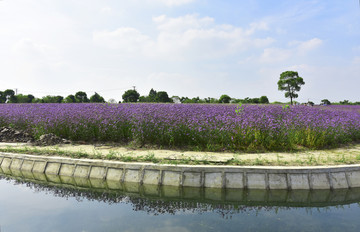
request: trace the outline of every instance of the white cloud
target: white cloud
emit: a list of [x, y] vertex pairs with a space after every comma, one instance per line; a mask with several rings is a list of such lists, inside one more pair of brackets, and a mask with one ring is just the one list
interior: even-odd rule
[[253, 34], [258, 30], [263, 30], [267, 28], [267, 25], [262, 23], [255, 23], [250, 25], [250, 29], [247, 31], [241, 28], [226, 24], [216, 24], [214, 18], [206, 17], [201, 18], [197, 15], [187, 15], [175, 18], [170, 18], [164, 15], [152, 19], [157, 25], [159, 33], [157, 39], [158, 49], [160, 53], [168, 53], [170, 52], [179, 56], [187, 56], [187, 58], [216, 58], [245, 51], [254, 47], [262, 47], [267, 46], [274, 41], [271, 37], [263, 38], [256, 38]]
[[265, 48], [259, 60], [260, 62], [267, 63], [272, 63], [281, 62], [290, 58], [292, 54], [292, 52], [291, 51], [287, 49], [275, 48]]
[[154, 17], [153, 20], [156, 24], [157, 22], [158, 27], [157, 27], [159, 31], [178, 32], [182, 32], [194, 29], [198, 29], [205, 28], [213, 24], [214, 23], [214, 19], [210, 17], [199, 18], [197, 15], [187, 15], [176, 18], [170, 18], [165, 15], [160, 15], [162, 16]]
[[188, 4], [195, 1], [196, 0], [149, 0], [147, 1], [153, 2], [157, 2], [163, 4], [164, 4], [171, 7], [174, 6], [178, 6], [186, 4]]
[[293, 44], [297, 45], [297, 49], [298, 53], [303, 55], [311, 51], [316, 49], [317, 48], [321, 45], [322, 45], [323, 41], [321, 39], [317, 38], [314, 38], [307, 41], [300, 42], [298, 41], [293, 42]]
[[34, 42], [32, 39], [28, 38], [22, 38], [15, 43], [14, 48], [13, 46], [14, 51], [24, 54], [31, 55], [46, 55], [50, 52], [55, 50], [54, 48], [46, 44], [42, 44]]
[[356, 56], [355, 58], [354, 56], [352, 63], [355, 65], [359, 65], [360, 67], [360, 56]]
[[254, 22], [250, 24], [250, 28], [245, 32], [249, 35], [250, 35], [257, 31], [262, 30], [266, 31], [269, 30], [269, 27], [267, 22], [263, 21], [259, 22]]
[[97, 31], [93, 33], [93, 41], [99, 45], [129, 53], [140, 53], [148, 57], [154, 57], [173, 60], [216, 59], [221, 58], [230, 54], [235, 54], [243, 52], [252, 48], [261, 48], [269, 45], [275, 41], [271, 37], [262, 38], [257, 38], [255, 34], [256, 30], [262, 30], [267, 28], [266, 24], [256, 23], [249, 26], [252, 32], [246, 31], [241, 28], [226, 24], [216, 24], [214, 19], [210, 17], [200, 17], [197, 15], [187, 15], [174, 18], [162, 15], [157, 17], [153, 17], [153, 21], [157, 27], [157, 34], [153, 38], [145, 34], [134, 28], [126, 27], [117, 29], [113, 31]]
[[282, 62], [294, 56], [305, 56], [305, 55], [319, 47], [323, 43], [321, 39], [315, 38], [305, 41], [292, 41], [288, 43], [289, 47], [283, 48], [273, 47], [269, 48], [265, 48], [259, 59], [260, 62], [269, 63], [270, 63]]
[[108, 6], [104, 6], [106, 7], [101, 8], [101, 13], [108, 14], [110, 14], [112, 12], [112, 8]]
[[111, 49], [117, 49], [124, 52], [133, 53], [143, 52], [147, 47], [152, 45], [152, 42], [150, 38], [134, 28], [128, 27], [122, 27], [124, 28], [119, 28], [113, 31], [97, 31], [93, 33], [93, 40], [96, 44], [107, 47]]

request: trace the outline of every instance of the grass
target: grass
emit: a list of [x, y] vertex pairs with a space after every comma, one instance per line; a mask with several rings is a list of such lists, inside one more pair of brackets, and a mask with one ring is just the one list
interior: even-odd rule
[[[93, 159], [110, 160], [126, 162], [144, 162], [158, 164], [167, 164], [178, 165], [182, 164], [193, 165], [224, 165], [247, 166], [310, 166], [329, 165], [352, 164], [360, 164], [360, 146], [341, 151], [337, 151], [325, 150], [317, 153], [310, 151], [298, 153], [274, 153], [252, 154], [236, 153], [225, 159], [217, 160], [216, 156], [200, 153], [202, 155], [186, 155], [183, 153], [179, 152], [177, 156], [172, 157], [172, 156], [161, 157], [156, 155], [156, 151], [149, 151], [144, 156], [144, 152], [140, 154], [135, 151], [124, 153], [118, 152], [110, 149], [107, 153], [100, 152], [100, 150], [86, 151], [80, 149], [76, 151], [68, 151], [61, 149], [58, 147], [53, 148], [45, 147], [16, 147], [9, 146], [5, 147], [0, 147], [0, 152], [16, 153], [49, 156], [57, 156], [74, 158], [81, 159], [79, 158]], [[217, 155], [221, 156], [221, 153]]]

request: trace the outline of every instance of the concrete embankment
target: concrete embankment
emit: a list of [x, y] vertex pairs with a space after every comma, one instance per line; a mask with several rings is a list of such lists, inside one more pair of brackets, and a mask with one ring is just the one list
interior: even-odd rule
[[307, 190], [316, 189], [344, 189], [360, 187], [360, 165], [329, 166], [327, 167], [261, 167], [194, 165], [172, 165], [145, 163], [132, 163], [113, 161], [82, 159], [75, 159], [59, 157], [40, 156], [8, 153], [0, 152], [0, 167], [5, 174], [7, 170], [49, 175], [107, 180], [120, 183], [135, 183], [148, 185], [215, 188], [232, 189], [303, 189]]

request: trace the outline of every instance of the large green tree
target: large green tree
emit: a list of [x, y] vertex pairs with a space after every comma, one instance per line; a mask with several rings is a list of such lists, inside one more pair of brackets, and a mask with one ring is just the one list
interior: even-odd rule
[[68, 95], [64, 100], [65, 103], [76, 103], [76, 99], [74, 95], [70, 94], [72, 95]]
[[3, 103], [9, 102], [10, 103], [16, 103], [16, 101], [15, 92], [13, 90], [9, 89], [5, 90], [4, 92], [0, 92], [0, 102]]
[[80, 91], [75, 94], [75, 98], [77, 102], [84, 103], [89, 102], [89, 100], [86, 93], [82, 91]]
[[163, 91], [158, 91], [160, 92], [157, 92], [156, 96], [157, 102], [161, 102], [165, 103], [168, 102], [172, 102], [172, 101], [168, 96], [167, 92]]
[[283, 91], [285, 91], [285, 96], [286, 98], [290, 98], [291, 106], [293, 103], [292, 99], [298, 97], [298, 95], [296, 92], [300, 91], [301, 87], [301, 85], [303, 85], [306, 83], [302, 80], [304, 79], [298, 75], [298, 72], [292, 71], [286, 71], [282, 73], [281, 72], [280, 79], [277, 84], [278, 84], [278, 90]]
[[140, 96], [140, 95], [136, 90], [132, 89], [129, 89], [131, 90], [127, 90], [122, 96], [122, 97], [125, 103], [126, 102], [137, 102]]
[[105, 102], [104, 98], [97, 93], [95, 91], [95, 94], [90, 97], [90, 102], [93, 103], [103, 103]]
[[222, 103], [230, 103], [231, 99], [231, 97], [225, 94], [223, 95], [221, 95], [220, 99], [219, 97], [219, 102]]

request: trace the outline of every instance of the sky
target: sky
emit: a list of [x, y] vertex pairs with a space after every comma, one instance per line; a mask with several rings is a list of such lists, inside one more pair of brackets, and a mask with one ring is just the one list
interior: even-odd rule
[[119, 101], [126, 90], [134, 88], [142, 95], [148, 95], [151, 88], [160, 91], [166, 91], [170, 96], [205, 97], [219, 98], [223, 93], [233, 98], [259, 97], [265, 95], [272, 101], [288, 101], [276, 85], [281, 73], [285, 71], [297, 71], [305, 81], [296, 100], [300, 102], [312, 101], [319, 104], [322, 99], [327, 99], [333, 102], [343, 100], [360, 101], [360, 5], [358, 0], [295, 0], [291, 1], [247, 0], [60, 0], [0, 0], [0, 90], [13, 89], [22, 94], [32, 94], [37, 97], [48, 95], [59, 95], [66, 96], [83, 90], [90, 96], [97, 92], [107, 100], [111, 98]]

